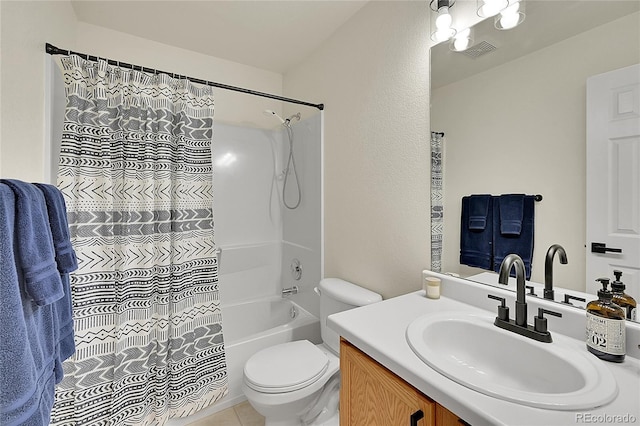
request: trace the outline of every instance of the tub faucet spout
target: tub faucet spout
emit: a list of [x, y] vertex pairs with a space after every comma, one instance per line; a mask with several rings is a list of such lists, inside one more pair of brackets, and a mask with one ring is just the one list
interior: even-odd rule
[[282, 296], [284, 297], [290, 295], [299, 293], [298, 292], [298, 287], [294, 285], [294, 286], [287, 288], [283, 288], [282, 291]]

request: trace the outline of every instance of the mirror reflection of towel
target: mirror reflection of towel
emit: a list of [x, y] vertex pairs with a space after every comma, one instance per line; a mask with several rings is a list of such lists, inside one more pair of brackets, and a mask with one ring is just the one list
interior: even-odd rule
[[492, 270], [492, 245], [493, 223], [492, 219], [493, 213], [491, 195], [486, 194], [466, 196], [462, 198], [460, 257], [460, 263], [466, 265], [480, 268], [488, 270]]
[[505, 194], [499, 196], [500, 224], [500, 233], [504, 235], [520, 235], [522, 227], [525, 194]]
[[[534, 225], [535, 195], [509, 194], [509, 197], [502, 196], [497, 200], [498, 197], [494, 198], [493, 209], [493, 224], [494, 230], [499, 230], [499, 232], [494, 232], [493, 243], [494, 254], [493, 263], [493, 271], [498, 272], [503, 259], [509, 254], [514, 253], [520, 256], [523, 260], [525, 264], [526, 279], [530, 279], [534, 245]], [[517, 209], [520, 205], [517, 201], [512, 203], [511, 201], [522, 198], [522, 215], [520, 232], [516, 234], [515, 232], [508, 233], [502, 232], [503, 209], [506, 214], [506, 228], [511, 231], [515, 230], [515, 218], [517, 214], [507, 213], [507, 206], [513, 206]], [[508, 201], [503, 208], [501, 205], [503, 197]]]
[[469, 205], [468, 207], [469, 211], [468, 226], [469, 230], [484, 230], [486, 226], [489, 213], [489, 207], [491, 203], [491, 196], [487, 194], [481, 195], [471, 195], [468, 200]]

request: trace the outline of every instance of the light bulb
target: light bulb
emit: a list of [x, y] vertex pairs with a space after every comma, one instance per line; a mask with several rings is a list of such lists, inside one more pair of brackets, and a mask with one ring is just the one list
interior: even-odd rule
[[478, 10], [478, 15], [482, 17], [491, 17], [496, 15], [508, 4], [503, 0], [484, 0], [483, 4]]
[[472, 41], [471, 38], [471, 28], [467, 28], [457, 33], [454, 39], [453, 44], [453, 50], [460, 52], [466, 50], [470, 45]]
[[467, 49], [469, 47], [470, 41], [468, 38], [456, 38], [454, 41], [454, 49], [457, 51], [463, 51]]
[[[434, 13], [435, 19], [431, 24], [432, 29], [431, 36], [432, 40], [438, 43], [449, 40], [456, 34], [456, 30], [453, 27], [453, 20], [452, 16], [449, 12], [449, 0], [446, 1], [442, 0], [438, 0], [437, 4], [440, 6], [437, 10], [437, 16]], [[435, 0], [431, 2], [434, 4]]]
[[500, 23], [502, 28], [505, 29], [509, 29], [513, 28], [517, 26], [518, 20], [518, 15], [509, 14], [507, 15], [502, 15], [500, 19]]
[[452, 18], [448, 11], [448, 7], [444, 6], [446, 7], [441, 7], [438, 11], [438, 16], [435, 22], [437, 30], [450, 29], [452, 22]]
[[470, 27], [462, 30], [457, 33], [456, 38], [469, 38], [471, 31]]
[[505, 9], [501, 12], [501, 16], [499, 20], [500, 24], [503, 29], [509, 29], [513, 28], [518, 25], [520, 17], [519, 14], [520, 3], [516, 2]]
[[452, 37], [451, 36], [451, 31], [447, 28], [448, 29], [437, 30], [435, 33], [435, 37], [437, 42], [442, 42], [447, 40]]
[[512, 14], [517, 15], [518, 11], [519, 13], [520, 6], [520, 2], [518, 1], [510, 5], [501, 12], [501, 14], [505, 15], [506, 14]]

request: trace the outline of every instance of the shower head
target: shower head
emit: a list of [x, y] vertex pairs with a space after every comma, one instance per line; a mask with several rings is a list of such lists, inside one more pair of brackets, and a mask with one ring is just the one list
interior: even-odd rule
[[298, 113], [292, 115], [285, 120], [286, 121], [290, 122], [291, 120], [295, 119], [296, 121], [300, 121], [301, 117], [301, 113], [300, 112], [296, 112]]
[[286, 122], [283, 118], [278, 115], [275, 111], [271, 110], [264, 110], [264, 114], [269, 116], [273, 116], [277, 118], [282, 124], [285, 124]]

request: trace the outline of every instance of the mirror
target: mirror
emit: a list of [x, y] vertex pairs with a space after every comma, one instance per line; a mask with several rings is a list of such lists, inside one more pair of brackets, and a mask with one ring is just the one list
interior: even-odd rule
[[[585, 273], [586, 181], [586, 78], [640, 62], [640, 1], [527, 1], [525, 22], [508, 32], [494, 29], [493, 17], [475, 25], [471, 54], [451, 51], [447, 42], [431, 47], [431, 130], [445, 133], [443, 148], [444, 221], [443, 226], [442, 273], [452, 272], [483, 282], [492, 283], [496, 279], [484, 270], [459, 265], [461, 200], [464, 195], [490, 193], [495, 195], [511, 193], [541, 194], [544, 199], [535, 206], [535, 235], [531, 282], [544, 283], [544, 261], [547, 248], [554, 244], [561, 244], [567, 252], [568, 264], [562, 265], [555, 259], [553, 285], [572, 294], [586, 291]], [[482, 42], [495, 48], [472, 49]], [[602, 273], [613, 278], [611, 270]], [[640, 294], [631, 294], [639, 301]]]

